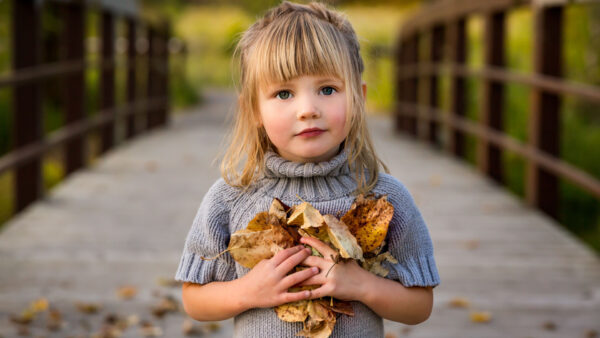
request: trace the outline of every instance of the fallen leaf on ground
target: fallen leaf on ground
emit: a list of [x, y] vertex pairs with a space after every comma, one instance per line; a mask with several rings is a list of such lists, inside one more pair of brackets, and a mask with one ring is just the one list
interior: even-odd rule
[[166, 314], [170, 312], [177, 312], [178, 310], [178, 304], [176, 299], [169, 295], [164, 297], [163, 297], [160, 302], [156, 306], [152, 307], [151, 311], [153, 315], [159, 318], [161, 318]]
[[472, 322], [481, 323], [486, 323], [490, 321], [491, 321], [492, 317], [491, 313], [486, 311], [481, 311], [477, 312], [471, 312], [470, 314], [470, 318]]
[[80, 312], [88, 314], [94, 314], [98, 312], [102, 307], [101, 305], [94, 303], [77, 302], [76, 301], [75, 306]]
[[50, 309], [46, 324], [47, 329], [51, 331], [56, 331], [60, 330], [63, 326], [64, 324], [62, 318], [62, 314], [56, 309]]
[[470, 301], [465, 298], [460, 297], [456, 297], [451, 300], [450, 300], [449, 304], [451, 307], [458, 308], [468, 308], [470, 305]]
[[131, 299], [135, 297], [137, 293], [137, 288], [133, 286], [122, 286], [117, 290], [117, 294], [120, 299], [127, 300]]
[[143, 321], [140, 326], [140, 330], [141, 334], [145, 337], [159, 337], [163, 335], [163, 330], [159, 327], [154, 325], [150, 322], [146, 321]]

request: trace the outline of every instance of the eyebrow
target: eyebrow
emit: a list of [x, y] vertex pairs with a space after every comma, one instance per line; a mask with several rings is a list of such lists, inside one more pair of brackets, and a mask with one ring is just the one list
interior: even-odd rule
[[[317, 85], [321, 85], [325, 83], [330, 83], [332, 82], [338, 84], [344, 85], [344, 81], [335, 77], [324, 77], [319, 79], [316, 83]], [[291, 86], [291, 81], [286, 81], [288, 82], [279, 82], [271, 85], [267, 87], [267, 91], [271, 91], [276, 90], [282, 87], [286, 87]]]

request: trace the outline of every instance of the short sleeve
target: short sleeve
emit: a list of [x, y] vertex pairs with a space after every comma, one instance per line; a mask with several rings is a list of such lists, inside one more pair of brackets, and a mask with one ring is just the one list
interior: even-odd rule
[[223, 199], [231, 193], [229, 187], [223, 180], [219, 180], [213, 184], [204, 197], [194, 219], [190, 230], [186, 238], [183, 253], [175, 277], [177, 281], [205, 284], [215, 281], [228, 281], [236, 278], [235, 265], [230, 255], [224, 254], [213, 260], [203, 260], [202, 257], [211, 258], [226, 249], [230, 240], [229, 223], [229, 203]]
[[436, 286], [440, 284], [440, 279], [435, 262], [432, 242], [424, 220], [411, 195], [402, 183], [390, 175], [382, 174], [378, 186], [382, 188], [376, 193], [383, 194], [387, 193], [389, 202], [394, 206], [394, 214], [390, 223], [386, 237], [387, 249], [393, 257], [397, 259], [398, 263], [385, 262], [384, 267], [390, 271], [386, 278], [396, 280], [400, 282], [407, 287], [420, 286], [418, 287]]

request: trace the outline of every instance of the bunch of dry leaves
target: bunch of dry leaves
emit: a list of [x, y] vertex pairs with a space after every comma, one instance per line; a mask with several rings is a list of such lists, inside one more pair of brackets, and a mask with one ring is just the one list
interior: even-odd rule
[[[339, 219], [331, 215], [323, 215], [308, 202], [289, 207], [278, 199], [274, 199], [268, 212], [260, 212], [251, 220], [245, 229], [236, 232], [231, 235], [228, 249], [219, 255], [227, 252], [242, 266], [252, 268], [262, 260], [271, 258], [279, 251], [298, 245], [302, 236], [317, 238], [337, 251], [337, 256], [331, 258], [336, 262], [353, 259], [359, 262], [363, 268], [377, 275], [385, 277], [389, 272], [382, 266], [383, 260], [398, 263], [389, 252], [382, 253], [388, 228], [394, 209], [385, 196], [380, 197], [359, 195], [346, 213]], [[284, 304], [274, 308], [280, 320], [291, 322], [304, 322], [304, 328], [296, 335], [308, 337], [329, 337], [335, 325], [337, 313], [353, 316], [354, 314], [351, 303], [331, 298], [327, 301], [323, 299], [305, 300]], [[290, 292], [314, 289], [319, 286], [291, 287]], [[313, 255], [320, 256], [319, 252], [312, 248]], [[291, 273], [298, 271], [305, 267], [298, 266]]]

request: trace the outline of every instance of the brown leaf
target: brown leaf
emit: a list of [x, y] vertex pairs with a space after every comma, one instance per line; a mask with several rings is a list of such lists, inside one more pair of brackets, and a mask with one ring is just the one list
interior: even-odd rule
[[50, 309], [46, 324], [47, 329], [51, 331], [57, 331], [61, 329], [63, 325], [62, 316], [62, 315], [58, 310], [54, 309]]
[[177, 312], [178, 308], [178, 305], [177, 300], [175, 300], [172, 296], [168, 295], [168, 296], [163, 297], [159, 303], [151, 309], [153, 315], [159, 318], [161, 318], [166, 314], [170, 312]]
[[270, 222], [272, 219], [269, 214], [268, 212], [261, 212], [257, 214], [256, 214], [254, 218], [249, 222], [246, 228], [246, 230], [253, 231], [258, 231], [267, 230], [271, 228], [271, 226]]
[[309, 301], [307, 308], [308, 312], [308, 317], [304, 324], [303, 330], [297, 333], [297, 336], [302, 336], [316, 338], [326, 338], [330, 336], [333, 330], [336, 321], [335, 314], [323, 304], [324, 300], [318, 300], [314, 301]]
[[135, 297], [137, 293], [137, 288], [133, 286], [122, 286], [117, 290], [117, 294], [120, 299], [127, 300], [131, 299]]
[[268, 214], [277, 217], [282, 223], [286, 223], [287, 215], [286, 210], [283, 204], [279, 199], [275, 198], [273, 200], [269, 210]]
[[294, 239], [286, 230], [279, 226], [271, 226], [269, 230], [255, 231], [244, 229], [237, 231], [231, 235], [228, 249], [231, 255], [237, 262], [243, 266], [251, 269], [262, 260], [271, 258], [275, 254], [280, 251], [294, 246]]
[[304, 202], [298, 206], [293, 208], [293, 212], [288, 219], [288, 224], [293, 225], [297, 225], [304, 229], [311, 227], [320, 227], [323, 223], [323, 218], [319, 211], [307, 202]]
[[333, 304], [327, 302], [321, 303], [325, 306], [331, 310], [338, 313], [344, 314], [350, 316], [354, 316], [354, 311], [351, 302], [338, 300], [334, 298], [333, 300]]
[[363, 252], [356, 239], [350, 232], [346, 224], [331, 215], [325, 215], [323, 218], [326, 224], [326, 228], [331, 241], [338, 250], [342, 258], [350, 258], [362, 261], [363, 259]]
[[391, 221], [394, 211], [394, 207], [387, 200], [387, 196], [383, 196], [377, 199], [370, 197], [366, 199], [363, 195], [359, 195], [356, 200], [348, 211], [341, 219], [347, 225], [351, 232], [356, 238], [364, 253], [372, 252], [378, 248], [385, 238], [388, 230], [389, 222]]
[[308, 303], [307, 299], [299, 301], [283, 304], [275, 307], [275, 311], [280, 319], [287, 322], [304, 322], [308, 315], [308, 308], [307, 310]]
[[450, 300], [449, 304], [451, 307], [458, 308], [468, 308], [470, 305], [470, 301], [465, 298], [460, 297], [456, 297], [451, 300]]
[[80, 312], [88, 314], [94, 314], [98, 312], [102, 307], [101, 305], [93, 303], [75, 302], [75, 306]]
[[151, 323], [147, 321], [143, 321], [140, 326], [140, 330], [142, 335], [145, 337], [158, 337], [163, 336], [163, 331], [160, 327], [156, 326], [155, 326]]
[[389, 274], [389, 270], [383, 267], [382, 263], [385, 261], [390, 261], [388, 262], [395, 264], [399, 262], [388, 252], [386, 252], [371, 258], [366, 258], [365, 261], [361, 264], [364, 269], [378, 276], [385, 277]]

